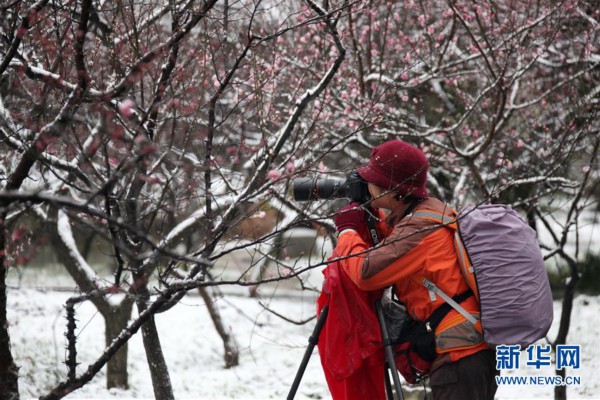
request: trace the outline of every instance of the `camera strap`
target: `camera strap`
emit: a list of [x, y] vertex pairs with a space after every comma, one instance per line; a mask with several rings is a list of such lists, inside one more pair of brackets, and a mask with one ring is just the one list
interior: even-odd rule
[[377, 220], [374, 214], [374, 210], [372, 208], [368, 207], [367, 206], [366, 221], [367, 225], [372, 244], [373, 248], [374, 247], [380, 243], [380, 239], [376, 229], [376, 226]]
[[[375, 212], [371, 207], [367, 207], [366, 220], [367, 226], [369, 231], [369, 235], [371, 239], [372, 245], [374, 247], [380, 243], [381, 239], [380, 239], [376, 229], [377, 218], [375, 216]], [[403, 214], [401, 219], [403, 219], [407, 216], [411, 214], [422, 199], [415, 199], [409, 206]]]

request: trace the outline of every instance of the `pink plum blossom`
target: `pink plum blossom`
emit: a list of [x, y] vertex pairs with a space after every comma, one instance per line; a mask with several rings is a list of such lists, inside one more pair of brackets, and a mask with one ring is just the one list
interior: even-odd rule
[[127, 99], [120, 103], [119, 102], [118, 109], [120, 114], [125, 117], [129, 117], [133, 114], [134, 110], [133, 109], [135, 105], [134, 101], [130, 99]]
[[273, 169], [275, 170], [270, 170], [267, 174], [267, 176], [269, 179], [276, 180], [281, 178], [282, 174], [279, 170], [277, 170]]

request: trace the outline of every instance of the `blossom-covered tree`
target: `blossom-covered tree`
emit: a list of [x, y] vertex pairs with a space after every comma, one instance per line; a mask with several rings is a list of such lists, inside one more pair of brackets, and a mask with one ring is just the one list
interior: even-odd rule
[[[86, 372], [76, 375], [76, 360], [70, 360], [68, 377], [49, 394], [49, 398], [61, 397], [87, 382], [108, 362], [108, 386], [126, 386], [126, 340], [141, 328], [157, 399], [174, 397], [153, 319], [154, 313], [166, 309], [185, 292], [199, 287], [206, 299], [212, 260], [221, 257], [214, 249], [228, 235], [235, 235], [238, 223], [257, 211], [251, 204], [265, 204], [279, 178], [272, 175], [282, 162], [292, 172], [293, 153], [302, 143], [299, 122], [311, 102], [323, 93], [345, 56], [332, 16], [309, 0], [304, 9], [275, 2], [171, 1], [139, 4], [86, 2], [18, 2], [4, 8], [1, 69], [2, 87], [0, 112], [2, 144], [2, 251], [3, 276], [18, 254], [5, 252], [11, 248], [11, 233], [25, 215], [38, 223], [85, 296], [75, 300], [92, 300], [106, 321], [107, 350]], [[83, 254], [75, 232], [88, 230], [112, 245], [113, 276], [101, 278]], [[306, 65], [294, 65], [303, 49], [294, 47], [293, 33], [308, 28], [320, 30], [336, 50], [323, 59], [314, 54]], [[2, 393], [18, 397], [16, 368], [10, 354], [7, 325], [3, 323]], [[224, 338], [228, 366], [237, 363], [235, 343], [215, 314], [214, 322]], [[127, 325], [133, 303], [137, 305], [139, 317]], [[125, 294], [117, 305], [109, 299], [120, 292]], [[3, 316], [6, 310], [5, 289], [2, 285]], [[290, 90], [279, 90], [280, 78]], [[151, 292], [160, 285], [160, 294]]]
[[[593, 2], [577, 1], [506, 2], [424, 1], [413, 0], [404, 2], [365, 2], [355, 5], [339, 28], [349, 48], [348, 60], [321, 106], [326, 117], [315, 129], [321, 130], [323, 147], [333, 156], [325, 163], [347, 170], [364, 161], [364, 149], [392, 138], [402, 138], [420, 146], [429, 156], [432, 166], [430, 173], [431, 192], [456, 208], [469, 203], [504, 202], [521, 211], [533, 227], [549, 230], [553, 239], [543, 245], [547, 259], [561, 259], [567, 271], [560, 271], [567, 282], [557, 337], [549, 339], [554, 346], [566, 343], [574, 291], [578, 279], [577, 260], [580, 250], [566, 251], [567, 240], [574, 242], [582, 211], [597, 202], [599, 125], [598, 118], [600, 91], [598, 70], [600, 61], [598, 9]], [[556, 387], [556, 398], [566, 398], [566, 387]]]
[[[0, 390], [18, 398], [17, 368], [11, 356], [6, 313], [6, 270], [23, 260], [26, 241], [47, 239], [83, 293], [71, 302], [92, 301], [106, 321], [106, 350], [87, 370], [79, 373], [72, 358], [67, 377], [48, 393], [47, 398], [59, 398], [85, 384], [108, 362], [108, 386], [126, 386], [126, 341], [141, 328], [157, 398], [174, 398], [153, 318], [157, 312], [165, 312], [188, 291], [198, 289], [210, 305], [210, 285], [253, 285], [296, 276], [325, 262], [322, 257], [307, 264], [276, 258], [266, 250], [276, 245], [278, 235], [301, 222], [327, 228], [331, 210], [321, 202], [297, 203], [288, 194], [290, 180], [298, 176], [341, 176], [368, 159], [369, 148], [387, 139], [401, 138], [421, 146], [431, 159], [431, 192], [457, 208], [468, 202], [502, 201], [522, 210], [533, 226], [553, 214], [553, 198], [572, 203], [570, 218], [547, 255], [563, 255], [566, 238], [597, 178], [598, 123], [598, 10], [587, 1], [481, 2], [307, 0], [303, 2], [234, 0], [174, 0], [137, 2], [57, 1], [13, 1], [1, 7], [0, 65], [0, 264]], [[85, 253], [81, 231], [111, 245], [112, 276], [100, 276]], [[234, 277], [215, 277], [213, 263], [235, 249], [258, 248], [257, 256]], [[227, 365], [236, 364], [235, 342], [213, 309], [217, 329], [223, 335]], [[268, 260], [276, 263], [274, 277], [255, 273]], [[271, 223], [259, 228], [253, 221], [267, 214]], [[568, 325], [555, 342], [565, 342]], [[134, 303], [140, 315], [129, 321]]]

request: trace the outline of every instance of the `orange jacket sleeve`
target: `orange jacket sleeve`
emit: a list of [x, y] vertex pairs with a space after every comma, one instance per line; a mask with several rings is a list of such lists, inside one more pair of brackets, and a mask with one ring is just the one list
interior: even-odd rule
[[432, 222], [419, 219], [407, 218], [400, 224], [392, 228], [382, 219], [377, 228], [382, 240], [378, 246], [370, 248], [357, 232], [350, 231], [343, 233], [339, 238], [335, 253], [340, 257], [348, 257], [341, 261], [342, 268], [344, 268], [354, 283], [362, 290], [374, 290], [384, 288], [397, 283], [421, 272], [425, 261], [428, 257], [428, 246], [418, 246], [424, 238], [432, 233]]
[[[357, 232], [346, 232], [340, 236], [336, 250], [338, 257], [348, 257], [340, 261], [342, 266], [355, 284], [362, 290], [374, 290], [387, 287], [420, 272], [423, 265], [423, 259], [426, 258], [425, 247], [417, 247], [408, 253], [392, 262], [389, 266], [368, 279], [363, 279], [363, 268], [365, 259], [369, 257], [369, 253], [373, 251], [367, 245]], [[384, 241], [381, 246], [376, 248], [379, 252], [387, 245]]]
[[336, 248], [335, 253], [340, 259], [340, 265], [346, 272], [350, 278], [359, 288], [363, 289], [361, 286], [361, 272], [363, 261], [369, 249], [370, 248], [357, 232], [353, 231], [348, 231], [339, 236]]

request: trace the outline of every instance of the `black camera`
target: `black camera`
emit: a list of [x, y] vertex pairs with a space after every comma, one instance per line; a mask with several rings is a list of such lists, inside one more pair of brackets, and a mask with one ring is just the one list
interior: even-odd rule
[[346, 181], [342, 180], [327, 178], [322, 179], [314, 178], [297, 178], [293, 180], [293, 191], [294, 199], [298, 201], [311, 201], [323, 199], [340, 198], [347, 198], [354, 202], [362, 204], [366, 203], [370, 198], [367, 182], [363, 180], [357, 172], [354, 170], [347, 175]]

